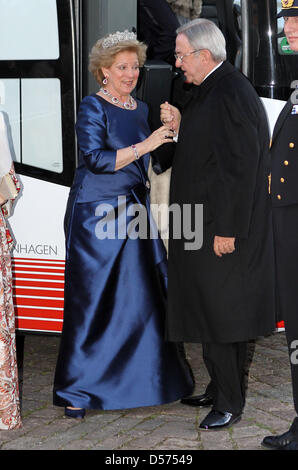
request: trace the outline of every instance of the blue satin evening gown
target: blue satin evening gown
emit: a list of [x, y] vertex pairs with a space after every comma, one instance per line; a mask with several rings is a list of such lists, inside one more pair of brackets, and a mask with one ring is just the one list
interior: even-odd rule
[[[91, 409], [113, 410], [155, 405], [171, 402], [192, 394], [194, 385], [190, 368], [175, 343], [165, 342], [164, 333], [166, 298], [166, 252], [150, 216], [148, 181], [147, 171], [150, 158], [148, 154], [119, 170], [114, 171], [117, 150], [144, 140], [150, 133], [147, 121], [148, 109], [146, 104], [137, 100], [137, 110], [127, 110], [120, 108], [94, 94], [84, 98], [80, 106], [76, 128], [80, 153], [80, 160], [69, 196], [65, 220], [66, 234], [66, 255], [64, 323], [54, 382], [54, 405], [69, 406]], [[145, 215], [152, 238], [136, 236], [135, 213], [129, 212], [134, 208], [145, 208]]]

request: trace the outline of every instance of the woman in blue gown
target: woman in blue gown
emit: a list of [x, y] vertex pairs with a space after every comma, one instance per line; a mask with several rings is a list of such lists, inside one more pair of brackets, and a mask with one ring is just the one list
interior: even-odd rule
[[69, 197], [66, 214], [66, 257], [64, 322], [54, 384], [54, 405], [65, 407], [65, 415], [75, 417], [83, 417], [86, 409], [112, 410], [157, 405], [174, 401], [191, 394], [193, 389], [192, 375], [184, 356], [179, 351], [176, 344], [164, 341], [164, 328], [166, 297], [166, 252], [150, 214], [148, 170], [150, 152], [172, 138], [172, 132], [162, 127], [151, 134], [147, 121], [148, 109], [146, 104], [132, 98], [130, 94], [136, 85], [140, 66], [144, 64], [146, 47], [135, 39], [135, 34], [126, 32], [112, 34], [98, 41], [91, 51], [89, 68], [102, 86], [98, 92], [84, 98], [80, 106], [76, 127], [80, 154], [79, 163]]

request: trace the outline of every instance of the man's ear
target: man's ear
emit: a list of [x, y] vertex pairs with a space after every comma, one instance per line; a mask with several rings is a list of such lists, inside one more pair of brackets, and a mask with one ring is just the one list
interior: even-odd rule
[[213, 59], [212, 55], [209, 50], [205, 49], [202, 49], [200, 52], [202, 62], [207, 64], [214, 60]]

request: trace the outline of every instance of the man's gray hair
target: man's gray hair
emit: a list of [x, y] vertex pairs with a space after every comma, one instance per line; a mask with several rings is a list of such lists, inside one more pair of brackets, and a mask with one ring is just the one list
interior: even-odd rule
[[207, 49], [211, 53], [212, 57], [215, 62], [220, 62], [226, 60], [226, 43], [225, 38], [223, 34], [220, 30], [212, 21], [202, 18], [198, 18], [187, 23], [183, 25], [177, 29], [177, 34], [184, 34], [187, 38], [192, 47], [196, 50], [203, 49]]

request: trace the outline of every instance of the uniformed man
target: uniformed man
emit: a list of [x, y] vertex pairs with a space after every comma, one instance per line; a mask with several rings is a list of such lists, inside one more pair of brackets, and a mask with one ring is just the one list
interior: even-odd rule
[[[297, 183], [298, 177], [298, 106], [297, 97], [294, 93], [283, 109], [278, 119], [274, 130], [271, 149], [272, 161], [271, 191], [273, 210], [273, 219], [276, 261], [277, 288], [279, 312], [280, 319], [284, 320], [290, 358], [295, 411], [298, 415], [298, 296], [297, 290], [298, 286], [298, 187]], [[298, 0], [282, 0], [282, 10], [277, 17], [284, 16], [284, 31], [291, 49], [298, 52]], [[262, 443], [265, 447], [273, 449], [298, 450], [298, 416], [294, 420], [289, 430], [284, 434], [265, 437]]]

